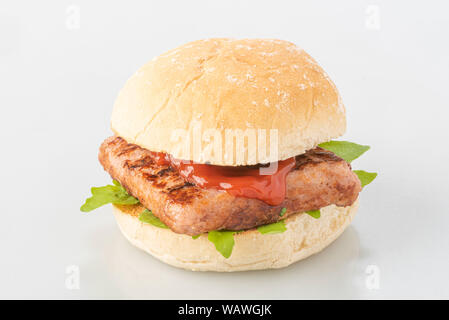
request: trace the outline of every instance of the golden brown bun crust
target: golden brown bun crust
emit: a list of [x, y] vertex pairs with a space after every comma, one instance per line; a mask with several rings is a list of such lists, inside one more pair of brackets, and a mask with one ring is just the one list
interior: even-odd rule
[[197, 240], [187, 235], [178, 234], [169, 230], [142, 223], [138, 219], [138, 215], [143, 209], [139, 206], [113, 206], [113, 211], [120, 229], [126, 238], [134, 245], [166, 263], [176, 267], [197, 271], [217, 271], [224, 272], [279, 268], [285, 267], [320, 251], [336, 239], [351, 222], [356, 212], [358, 205], [357, 200], [353, 205], [346, 207], [337, 207], [333, 205], [321, 209], [321, 215], [320, 219], [315, 219], [306, 214], [296, 214], [285, 219], [287, 231], [280, 234], [260, 234], [256, 229], [235, 234], [235, 245], [231, 257], [226, 259], [219, 253], [208, 239], [206, 234], [201, 235]]
[[129, 142], [154, 151], [162, 151], [184, 159], [203, 163], [207, 161], [216, 165], [245, 165], [268, 162], [274, 159], [255, 154], [254, 150], [246, 148], [244, 159], [237, 159], [227, 148], [223, 148], [223, 156], [212, 157], [192, 151], [187, 157], [179, 152], [179, 141], [172, 137], [173, 131], [181, 129], [193, 135], [194, 128], [201, 126], [201, 132], [211, 129], [219, 131], [224, 141], [226, 129], [264, 129], [269, 137], [269, 129], [278, 129], [279, 145], [277, 160], [282, 160], [302, 153], [318, 144], [340, 136], [344, 133], [346, 126], [345, 109], [335, 86], [320, 66], [304, 51], [288, 41], [264, 39], [208, 39], [188, 43], [159, 56], [140, 68], [129, 80], [119, 94], [114, 106], [111, 123], [112, 130]]

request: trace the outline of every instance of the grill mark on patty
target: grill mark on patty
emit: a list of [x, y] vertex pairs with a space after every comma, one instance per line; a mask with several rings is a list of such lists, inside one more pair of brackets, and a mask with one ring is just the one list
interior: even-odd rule
[[334, 154], [334, 153], [328, 151], [320, 147], [315, 147], [317, 148], [313, 149], [313, 153], [309, 152], [311, 151], [304, 153], [306, 154], [299, 155], [295, 157], [296, 163], [293, 169], [291, 170], [299, 170], [305, 165], [314, 163], [316, 164], [322, 162], [335, 162], [342, 161], [342, 159]]
[[173, 168], [169, 166], [170, 167], [165, 168], [161, 170], [157, 173], [157, 176], [161, 177], [165, 176], [169, 174], [169, 172], [172, 172], [173, 170]]
[[[144, 158], [135, 160], [133, 161], [129, 160], [125, 160], [124, 165], [126, 168], [131, 169], [145, 168], [151, 166], [153, 163], [153, 159], [149, 156], [145, 156]], [[120, 153], [117, 155], [120, 156]]]
[[188, 182], [184, 183], [184, 184], [171, 188], [168, 189], [168, 193], [172, 193], [173, 192], [181, 189], [184, 188], [192, 186], [195, 186], [192, 183]]
[[119, 157], [130, 153], [131, 151], [135, 150], [140, 147], [139, 146], [132, 144], [128, 144], [128, 145], [118, 152], [117, 156], [119, 156]]
[[151, 182], [152, 182], [159, 178], [158, 175], [154, 174], [150, 174], [150, 173], [143, 172], [142, 174], [145, 179]]
[[176, 203], [193, 204], [194, 200], [199, 199], [199, 198], [201, 194], [200, 189], [193, 185], [185, 184], [184, 185], [166, 190], [165, 192], [170, 200]]

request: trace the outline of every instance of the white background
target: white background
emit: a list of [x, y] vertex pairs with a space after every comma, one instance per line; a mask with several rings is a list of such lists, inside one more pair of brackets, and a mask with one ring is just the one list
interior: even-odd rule
[[[147, 1], [2, 1], [0, 5], [0, 117], [1, 149], [0, 298], [221, 298], [225, 299], [296, 298], [449, 298], [449, 187], [448, 116], [449, 86], [449, 7], [445, 1], [230, 1], [161, 1], [154, 3]], [[103, 139], [110, 135], [109, 122], [113, 101], [126, 79], [151, 58], [171, 48], [195, 39], [221, 36], [278, 38], [293, 41], [305, 49], [325, 68], [340, 90], [348, 112], [348, 129], [344, 139], [370, 145], [373, 149], [352, 164], [354, 168], [380, 172], [377, 180], [362, 192], [360, 210], [351, 227], [325, 251], [282, 270], [224, 274], [187, 272], [163, 264], [128, 244], [117, 229], [109, 206], [84, 215], [79, 210], [91, 186], [108, 184], [110, 180], [97, 161], [97, 150]], [[67, 266], [80, 267], [80, 290], [69, 290], [66, 285]], [[369, 285], [377, 274], [379, 287]]]

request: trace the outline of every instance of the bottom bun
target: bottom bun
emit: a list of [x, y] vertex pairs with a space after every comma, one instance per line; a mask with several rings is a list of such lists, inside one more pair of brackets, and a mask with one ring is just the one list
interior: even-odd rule
[[261, 234], [255, 229], [235, 234], [235, 244], [230, 258], [226, 259], [216, 250], [205, 234], [196, 239], [187, 235], [175, 233], [168, 229], [160, 228], [141, 222], [133, 209], [125, 206], [113, 206], [114, 214], [120, 229], [125, 237], [135, 246], [143, 250], [169, 265], [195, 271], [217, 271], [224, 272], [281, 268], [321, 251], [338, 237], [350, 223], [355, 215], [358, 205], [358, 201], [347, 207], [328, 206], [321, 209], [321, 216], [318, 220], [304, 213], [295, 214], [285, 219], [287, 231], [277, 234]]

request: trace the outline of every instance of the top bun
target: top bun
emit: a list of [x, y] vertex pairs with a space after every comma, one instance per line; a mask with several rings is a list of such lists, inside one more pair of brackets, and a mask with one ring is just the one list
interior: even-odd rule
[[[120, 92], [114, 106], [111, 123], [112, 130], [127, 141], [152, 151], [169, 153], [179, 159], [218, 165], [250, 165], [281, 160], [303, 153], [319, 144], [340, 136], [344, 133], [346, 126], [345, 110], [336, 87], [321, 67], [304, 50], [287, 41], [266, 39], [208, 39], [189, 43], [167, 52], [147, 63], [130, 78]], [[237, 140], [226, 139], [228, 133], [236, 136]]]

